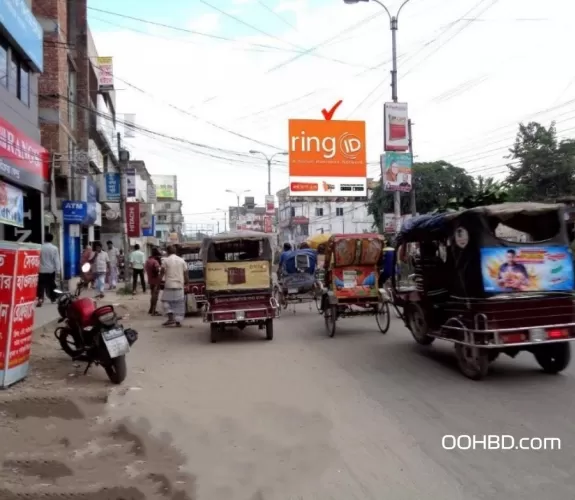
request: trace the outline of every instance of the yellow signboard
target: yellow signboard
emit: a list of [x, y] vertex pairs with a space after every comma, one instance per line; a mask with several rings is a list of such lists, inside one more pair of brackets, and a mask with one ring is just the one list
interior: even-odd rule
[[270, 287], [270, 271], [269, 262], [265, 261], [252, 261], [248, 262], [228, 262], [208, 263], [205, 268], [206, 289], [211, 291], [257, 289], [266, 289]]

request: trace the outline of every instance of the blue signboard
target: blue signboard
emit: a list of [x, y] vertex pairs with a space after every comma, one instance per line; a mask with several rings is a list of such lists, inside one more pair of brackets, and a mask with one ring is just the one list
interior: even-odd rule
[[93, 225], [95, 222], [97, 218], [97, 202], [87, 202], [86, 216], [81, 224], [86, 225]]
[[155, 216], [154, 214], [151, 218], [151, 227], [146, 228], [142, 228], [142, 236], [149, 237], [154, 237], [155, 235]]
[[87, 203], [80, 201], [73, 201], [67, 200], [63, 202], [62, 207], [63, 217], [63, 221], [67, 223], [82, 224], [85, 219], [87, 215]]
[[98, 202], [98, 187], [96, 183], [89, 178], [86, 178], [86, 196], [87, 200], [86, 201], [90, 203], [94, 203]]
[[121, 179], [119, 173], [105, 173], [106, 201], [115, 202], [120, 202], [121, 194]]
[[126, 171], [127, 197], [132, 198], [136, 197], [136, 170], [133, 168], [127, 168]]
[[0, 0], [0, 23], [8, 33], [15, 43], [28, 58], [36, 70], [41, 73], [43, 72], [43, 30], [40, 24], [36, 19], [25, 0]]

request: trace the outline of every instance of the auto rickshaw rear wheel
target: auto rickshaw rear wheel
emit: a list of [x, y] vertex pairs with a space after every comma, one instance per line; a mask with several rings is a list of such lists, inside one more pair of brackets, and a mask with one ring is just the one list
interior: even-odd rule
[[266, 336], [266, 340], [273, 340], [274, 335], [273, 330], [273, 320], [274, 319], [270, 318], [266, 320], [265, 324]]
[[211, 322], [210, 327], [210, 339], [211, 343], [216, 343], [218, 339], [219, 328], [217, 324]]
[[389, 302], [380, 300], [375, 308], [375, 316], [377, 324], [379, 329], [382, 334], [386, 334], [388, 332], [390, 325], [390, 311]]
[[460, 371], [467, 377], [473, 380], [480, 380], [486, 376], [489, 370], [490, 358], [489, 349], [484, 349], [465, 345], [457, 343], [455, 346], [455, 354]]
[[561, 342], [559, 343], [555, 343], [537, 346], [537, 349], [533, 351], [535, 357], [538, 363], [546, 373], [556, 374], [564, 370], [569, 365], [571, 357], [571, 353], [570, 344], [567, 342]]
[[431, 344], [434, 342], [435, 338], [428, 335], [427, 333], [429, 329], [426, 317], [425, 312], [421, 305], [413, 302], [405, 305], [404, 312], [407, 325], [414, 339], [418, 344], [426, 346]]
[[327, 331], [330, 338], [333, 338], [335, 334], [338, 309], [336, 305], [330, 304], [326, 296], [324, 299], [324, 309], [323, 307], [324, 314], [325, 326]]

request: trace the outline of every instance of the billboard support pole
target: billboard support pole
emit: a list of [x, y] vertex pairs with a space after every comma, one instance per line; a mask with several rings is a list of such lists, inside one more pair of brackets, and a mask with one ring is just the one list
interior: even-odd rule
[[[410, 208], [412, 216], [416, 216], [417, 212], [416, 207], [416, 196], [414, 184], [413, 179], [413, 172], [412, 174], [412, 185], [410, 195]], [[412, 128], [412, 123], [411, 119], [408, 119], [408, 131], [409, 147], [409, 151], [411, 155], [412, 161], [412, 169], [413, 167], [413, 157], [414, 159], [413, 151]]]
[[[398, 20], [396, 16], [390, 16], [390, 26], [392, 38], [392, 61], [391, 80], [392, 100], [395, 104], [398, 100], [397, 91], [397, 46], [396, 37], [398, 26]], [[395, 232], [399, 234], [401, 217], [401, 196], [399, 191], [395, 191], [393, 194], [394, 198], [394, 212]], [[384, 217], [385, 210], [383, 210], [382, 217], [383, 221], [385, 216]], [[382, 175], [382, 189], [383, 187], [383, 177]]]
[[[118, 154], [120, 177], [120, 214], [121, 236], [125, 262], [127, 262], [129, 257], [129, 240], [127, 234], [127, 228], [126, 224], [127, 220], [126, 208], [127, 188], [126, 169], [129, 159], [129, 152], [121, 147], [121, 135], [119, 131], [117, 134]], [[125, 266], [125, 274], [127, 270]]]

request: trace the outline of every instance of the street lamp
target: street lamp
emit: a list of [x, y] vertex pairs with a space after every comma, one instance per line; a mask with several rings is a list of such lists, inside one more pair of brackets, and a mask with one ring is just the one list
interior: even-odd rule
[[[392, 100], [395, 104], [398, 100], [397, 93], [397, 51], [396, 36], [398, 28], [398, 17], [402, 9], [410, 0], [404, 0], [400, 6], [395, 16], [392, 15], [387, 7], [379, 0], [371, 0], [381, 6], [385, 11], [389, 17], [391, 34], [392, 34], [392, 63], [391, 78]], [[394, 213], [396, 221], [399, 221], [401, 216], [401, 206], [400, 191], [394, 191]], [[369, 0], [344, 0], [344, 3], [349, 4], [356, 4], [362, 2], [368, 2]], [[382, 168], [382, 187], [383, 185], [384, 173]], [[396, 231], [400, 230], [396, 225]], [[415, 196], [413, 192], [411, 196]], [[384, 218], [382, 214], [382, 220]]]
[[237, 210], [236, 227], [236, 231], [237, 229], [240, 212], [240, 196], [243, 194], [251, 192], [251, 190], [250, 189], [241, 191], [236, 191], [228, 189], [225, 190], [225, 191], [232, 194], [236, 195], [237, 201]]
[[253, 155], [261, 155], [266, 159], [268, 167], [268, 195], [271, 195], [271, 163], [274, 157], [280, 155], [284, 156], [288, 155], [288, 152], [278, 152], [269, 157], [264, 153], [260, 151], [254, 150], [250, 150], [249, 153]]
[[218, 212], [223, 212], [224, 218], [224, 232], [227, 232], [227, 225], [228, 211], [224, 209], [218, 208], [215, 210]]

